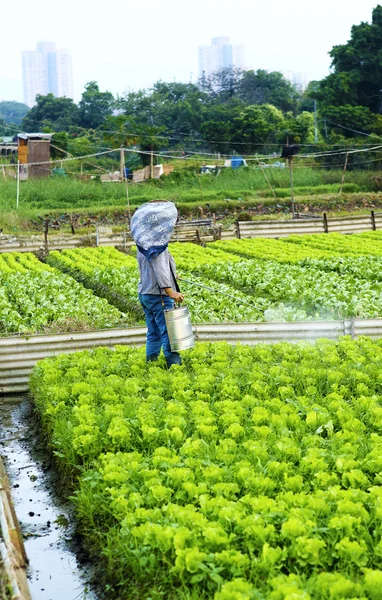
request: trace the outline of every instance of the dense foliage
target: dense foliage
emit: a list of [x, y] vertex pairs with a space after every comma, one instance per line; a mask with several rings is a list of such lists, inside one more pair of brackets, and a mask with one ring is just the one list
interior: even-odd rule
[[72, 278], [49, 266], [42, 263], [31, 253], [4, 253], [0, 255], [0, 335], [19, 333], [31, 333], [55, 331], [66, 331], [82, 329], [99, 329], [117, 326], [126, 320], [124, 315], [104, 300], [95, 296], [92, 292], [86, 289]]
[[97, 579], [106, 586], [109, 598], [138, 599], [292, 600], [380, 599], [382, 587], [381, 488], [382, 343], [363, 339], [355, 342], [346, 338], [337, 343], [322, 341], [313, 346], [286, 344], [230, 347], [226, 344], [200, 344], [184, 355], [184, 364], [166, 371], [161, 363], [146, 364], [143, 351], [120, 347], [115, 350], [103, 349], [46, 359], [35, 368], [31, 383], [35, 403], [53, 450], [66, 478], [74, 481], [74, 500], [79, 530], [91, 555], [98, 560]]

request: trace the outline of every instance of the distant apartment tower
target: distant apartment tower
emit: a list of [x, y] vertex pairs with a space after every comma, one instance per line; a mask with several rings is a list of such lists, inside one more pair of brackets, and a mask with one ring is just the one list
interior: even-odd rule
[[53, 93], [57, 97], [65, 96], [69, 98], [73, 98], [72, 71], [72, 66], [71, 55], [67, 50], [57, 49], [55, 44], [51, 42], [41, 42], [36, 45], [36, 51], [22, 51], [23, 88], [24, 102], [31, 107], [35, 104], [35, 99], [37, 94], [45, 95], [49, 93]]
[[283, 76], [300, 92], [304, 92], [307, 87], [309, 83], [309, 79], [307, 74], [300, 72], [296, 72], [289, 70], [285, 71], [282, 71]]
[[244, 46], [230, 44], [229, 37], [227, 36], [212, 38], [210, 46], [199, 46], [198, 51], [198, 65], [199, 77], [205, 76], [208, 77], [214, 73], [224, 68], [235, 67], [235, 68], [244, 69], [245, 62], [244, 57]]

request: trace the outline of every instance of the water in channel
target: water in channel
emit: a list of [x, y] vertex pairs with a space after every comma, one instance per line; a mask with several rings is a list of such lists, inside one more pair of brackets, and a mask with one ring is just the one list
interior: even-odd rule
[[36, 448], [36, 432], [31, 420], [30, 400], [26, 397], [0, 397], [0, 454], [3, 459], [10, 481], [15, 510], [22, 530], [26, 552], [29, 558], [28, 579], [32, 600], [97, 600], [89, 585], [90, 573], [88, 567], [79, 564], [73, 549], [69, 545], [71, 529], [70, 524], [71, 518], [67, 506], [55, 495], [47, 460]]

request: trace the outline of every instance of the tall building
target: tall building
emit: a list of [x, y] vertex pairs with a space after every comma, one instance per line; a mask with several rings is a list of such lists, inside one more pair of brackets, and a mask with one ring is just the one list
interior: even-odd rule
[[283, 76], [301, 93], [306, 89], [309, 83], [309, 78], [307, 74], [302, 72], [295, 72], [291, 70], [282, 71]]
[[57, 97], [65, 96], [69, 98], [73, 98], [72, 69], [71, 55], [67, 50], [57, 49], [55, 44], [51, 42], [41, 42], [36, 45], [36, 51], [22, 51], [23, 91], [25, 104], [31, 107], [35, 104], [35, 99], [37, 94], [45, 95], [49, 93], [53, 93]]
[[245, 65], [244, 54], [244, 45], [231, 45], [228, 36], [223, 36], [212, 38], [210, 46], [199, 46], [198, 51], [198, 65], [199, 77], [205, 76], [208, 77], [220, 69], [232, 67], [243, 69]]

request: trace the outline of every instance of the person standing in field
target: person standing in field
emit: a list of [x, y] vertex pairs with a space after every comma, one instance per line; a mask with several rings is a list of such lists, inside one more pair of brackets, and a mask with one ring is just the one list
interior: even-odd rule
[[161, 201], [154, 201], [146, 203], [139, 207], [132, 217], [130, 226], [132, 235], [137, 247], [137, 258], [140, 275], [138, 290], [139, 300], [144, 311], [147, 328], [146, 353], [146, 361], [157, 361], [162, 347], [168, 368], [174, 364], [180, 365], [182, 361], [179, 353], [171, 351], [165, 319], [164, 310], [174, 308], [175, 302], [183, 302], [184, 296], [180, 292], [176, 280], [176, 269], [175, 262], [168, 249], [168, 245], [177, 219], [177, 210], [173, 202]]

